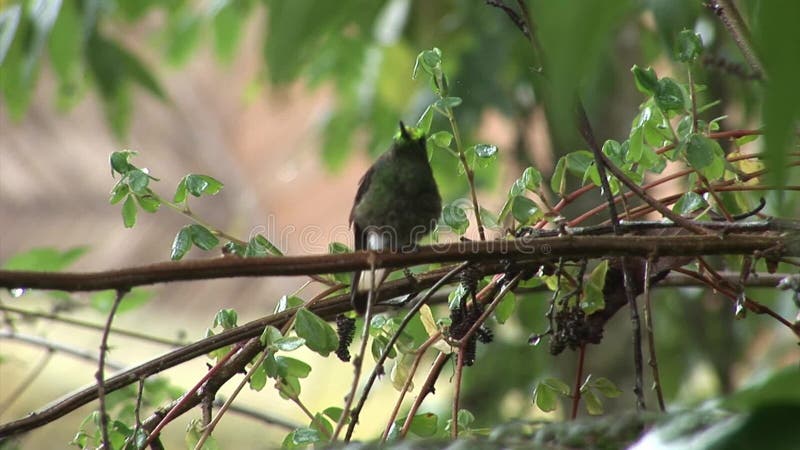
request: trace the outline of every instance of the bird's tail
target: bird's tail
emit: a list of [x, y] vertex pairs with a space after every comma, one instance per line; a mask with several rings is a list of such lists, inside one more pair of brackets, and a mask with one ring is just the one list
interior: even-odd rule
[[[388, 271], [384, 269], [376, 269], [373, 271], [357, 271], [353, 273], [353, 279], [351, 283], [351, 304], [353, 308], [358, 315], [364, 315], [366, 312], [370, 287], [374, 285], [376, 291], [388, 275]], [[373, 272], [375, 277], [374, 283], [371, 279]]]

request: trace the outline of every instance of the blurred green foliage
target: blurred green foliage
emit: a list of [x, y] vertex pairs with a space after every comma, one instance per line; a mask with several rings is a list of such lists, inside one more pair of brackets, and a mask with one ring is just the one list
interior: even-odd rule
[[[400, 117], [411, 124], [421, 117], [425, 129], [446, 130], [451, 114], [463, 131], [479, 190], [506, 190], [498, 182], [500, 165], [487, 163], [501, 157], [515, 163], [522, 174], [510, 188], [498, 222], [510, 216], [521, 224], [535, 223], [545, 214], [527, 193], [539, 198], [570, 193], [577, 184], [599, 183], [599, 175], [573, 124], [573, 107], [578, 96], [584, 101], [606, 155], [636, 181], [664, 169], [665, 159], [681, 159], [712, 180], [723, 175], [722, 147], [703, 133], [763, 122], [770, 181], [785, 184], [789, 175], [787, 160], [800, 112], [800, 90], [796, 87], [800, 64], [800, 2], [739, 1], [766, 74], [762, 81], [725, 72], [699, 58], [700, 52], [726, 60], [727, 68], [745, 64], [740, 52], [714, 13], [694, 0], [533, 0], [526, 2], [543, 55], [523, 36], [502, 10], [469, 0], [425, 1], [218, 0], [205, 2], [182, 0], [0, 0], [0, 93], [6, 111], [12, 119], [23, 121], [43, 66], [52, 71], [57, 81], [56, 108], [66, 112], [91, 91], [102, 99], [110, 129], [123, 142], [132, 116], [134, 87], [169, 103], [157, 69], [163, 62], [179, 67], [189, 61], [199, 45], [211, 45], [221, 65], [236, 59], [245, 28], [259, 23], [263, 65], [257, 81], [276, 88], [301, 80], [311, 88], [333, 85], [337, 102], [322, 126], [321, 158], [331, 170], [341, 169], [355, 148], [354, 137], [364, 132], [371, 153], [386, 149]], [[697, 403], [704, 395], [689, 392], [692, 376], [712, 376], [716, 382], [705, 394], [715, 397], [733, 386], [733, 366], [764, 328], [757, 320], [734, 322], [731, 313], [696, 290], [656, 295], [659, 311], [655, 317], [664, 390], [669, 402]], [[477, 414], [466, 422], [487, 425], [527, 412], [534, 401], [541, 410], [556, 410], [570, 387], [559, 381], [573, 374], [573, 361], [555, 360], [542, 347], [531, 348], [518, 336], [493, 343], [490, 352], [480, 346], [479, 364], [466, 372], [463, 405]], [[702, 433], [712, 421], [727, 426], [708, 447], [720, 448], [747, 433], [788, 438], [769, 426], [797, 413], [797, 399], [786, 394], [797, 381], [797, 372], [783, 372], [763, 386], [720, 400], [725, 413], [704, 412], [675, 434]], [[215, 195], [223, 185], [207, 175], [188, 175], [177, 188], [173, 204], [150, 190], [151, 176], [129, 163], [131, 153], [117, 152], [110, 163], [120, 179], [112, 194], [112, 203], [121, 202], [125, 226], [134, 226], [138, 209], [153, 213], [161, 204], [178, 209], [191, 196]], [[615, 404], [616, 388], [603, 382], [608, 377], [622, 387], [630, 374], [628, 351], [613, 351], [626, 343], [630, 333], [612, 321], [602, 347], [593, 350], [592, 373], [603, 374], [585, 382], [585, 395], [603, 394], [610, 407], [633, 404], [628, 389]], [[432, 164], [447, 203], [442, 222], [463, 235], [473, 217], [453, 200], [467, 190], [457, 160], [445, 151], [432, 153]], [[544, 332], [545, 293], [525, 293], [510, 299], [498, 312], [518, 335]], [[544, 109], [557, 162], [554, 168], [534, 168], [523, 142], [534, 110]], [[475, 131], [488, 111], [497, 111], [515, 125], [516, 149], [477, 143]], [[335, 349], [334, 331], [317, 316], [298, 315], [298, 337], [318, 353], [327, 354]], [[83, 252], [81, 248], [62, 253], [48, 248], [11, 259], [6, 268], [63, 269]], [[295, 359], [267, 360], [256, 383], [281, 375], [286, 396], [296, 395], [305, 370]], [[218, 245], [217, 234], [197, 223], [177, 232], [172, 259], [180, 259], [193, 246], [205, 249]], [[125, 33], [153, 16], [158, 24], [153, 30], [154, 61], [142, 57]], [[445, 95], [434, 71], [413, 79], [416, 57], [434, 53], [441, 48], [439, 64], [448, 81]], [[230, 242], [231, 252], [252, 257], [277, 253], [273, 245], [258, 235], [249, 242]], [[534, 436], [546, 443], [559, 436], [592, 439], [594, 428], [577, 423], [576, 428], [544, 429]], [[709, 121], [688, 122], [688, 72], [695, 78], [699, 108], [708, 108]], [[681, 214], [709, 206], [701, 196], [687, 192], [673, 208]], [[456, 132], [438, 131], [429, 137], [429, 147], [449, 148]], [[422, 414], [414, 421], [420, 435], [447, 425]], [[393, 323], [370, 324], [379, 354]], [[657, 158], [653, 148], [673, 140], [682, 142], [677, 150]], [[277, 336], [272, 344], [293, 350], [300, 340]], [[730, 124], [717, 100], [743, 115]], [[770, 300], [771, 292], [758, 297], [788, 316], [790, 309]], [[300, 443], [317, 435], [319, 429], [289, 435]], [[670, 440], [670, 429], [667, 424], [653, 433], [660, 442]], [[236, 318], [226, 311], [217, 325], [234, 324]], [[433, 114], [431, 106], [440, 102], [450, 114]], [[681, 116], [674, 130], [665, 130], [664, 121]], [[516, 412], [509, 408], [517, 394], [525, 399]], [[766, 358], [777, 358], [787, 345], [783, 342]], [[739, 211], [753, 207], [747, 201], [735, 198]], [[106, 302], [104, 294], [92, 304], [102, 311]]]

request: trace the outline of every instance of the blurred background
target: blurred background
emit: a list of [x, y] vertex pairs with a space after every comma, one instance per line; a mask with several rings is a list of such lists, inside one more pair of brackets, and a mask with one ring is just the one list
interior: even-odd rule
[[[209, 174], [226, 185], [218, 195], [192, 200], [192, 209], [203, 220], [243, 240], [261, 232], [289, 255], [324, 253], [333, 240], [352, 245], [347, 219], [358, 180], [374, 158], [387, 147], [399, 119], [413, 124], [435, 97], [424, 79], [411, 79], [417, 53], [433, 47], [441, 48], [452, 94], [464, 99], [455, 112], [467, 142], [497, 145], [497, 162], [475, 170], [482, 207], [496, 214], [502, 206], [509, 186], [529, 164], [548, 176], [559, 156], [584, 146], [571, 124], [561, 124], [535, 91], [538, 64], [529, 43], [501, 10], [475, 1], [259, 1], [66, 0], [0, 2], [0, 88], [0, 262], [36, 247], [89, 248], [69, 269], [89, 272], [169, 260], [172, 239], [188, 219], [163, 207], [156, 215], [140, 212], [135, 228], [124, 229], [119, 205], [110, 205], [109, 153], [126, 148], [139, 152], [133, 162], [161, 180], [150, 187], [167, 199], [185, 173]], [[631, 65], [653, 66], [659, 76], [686, 77], [671, 57], [676, 33], [685, 27], [699, 32], [711, 59], [696, 70], [708, 99], [723, 99], [707, 116], [726, 115], [722, 129], [759, 127], [762, 95], [715, 15], [696, 1], [572, 2], [556, 7], [540, 1], [529, 4], [546, 42], [566, 53], [552, 57], [571, 67], [599, 139], [625, 139], [642, 98], [632, 82]], [[706, 291], [687, 289], [660, 295], [655, 323], [668, 401], [688, 405], [733, 389], [760, 368], [798, 362], [797, 350], [789, 336], [756, 317], [735, 324], [727, 302]], [[519, 305], [519, 318], [496, 332], [503, 337], [466, 372], [465, 404], [483, 424], [509, 417], [540, 417], [531, 404], [531, 385], [547, 375], [569, 380], [576, 362], [572, 351], [552, 358], [545, 348], [527, 346], [528, 334], [544, 331], [544, 296], [529, 294]], [[217, 280], [154, 286], [145, 306], [117, 316], [114, 326], [183, 341], [200, 339], [220, 308], [235, 308], [242, 323], [271, 313], [281, 296], [293, 294], [306, 280], [299, 278]], [[94, 364], [16, 340], [0, 339], [0, 403], [43, 361], [48, 362], [23, 396], [0, 407], [0, 422], [10, 421], [94, 380]], [[589, 370], [616, 381], [626, 394], [608, 404], [610, 409], [631, 409], [628, 312], [609, 322], [606, 340], [587, 354]], [[308, 355], [315, 369], [303, 383], [303, 399], [314, 408], [339, 403], [351, 376], [352, 366]], [[253, 421], [224, 421], [214, 436], [228, 448], [270, 448], [280, 443], [287, 430]], [[32, 292], [17, 299], [2, 291], [2, 304], [37, 311], [52, 311], [100, 324], [106, 316], [89, 308], [90, 295], [74, 294], [59, 307], [51, 296]], [[65, 324], [17, 319], [16, 330], [96, 354], [100, 333]], [[22, 448], [61, 448], [70, 440], [94, 404], [29, 434], [22, 442]], [[432, 164], [446, 203], [467, 197], [466, 184], [454, 158], [434, 152]], [[268, 387], [259, 393], [248, 392], [240, 402], [288, 421], [305, 423], [304, 414]], [[142, 363], [169, 348], [114, 335], [109, 358], [123, 366]], [[370, 437], [383, 428], [382, 414], [395, 392], [386, 379], [368, 405], [356, 437]], [[165, 373], [173, 385], [188, 389], [205, 370], [207, 361], [201, 358]], [[166, 429], [166, 438], [179, 446], [190, 414]], [[564, 214], [569, 217], [598, 203], [599, 195], [586, 195]], [[762, 293], [779, 311], [790, 313], [789, 301]], [[741, 2], [747, 18], [756, 17], [757, 2]], [[218, 257], [195, 249], [187, 258]], [[744, 76], [718, 67], [724, 63], [744, 71]], [[447, 408], [435, 396], [426, 408]], [[300, 294], [309, 299], [319, 288], [310, 286]], [[445, 129], [446, 121], [437, 117], [433, 129]]]

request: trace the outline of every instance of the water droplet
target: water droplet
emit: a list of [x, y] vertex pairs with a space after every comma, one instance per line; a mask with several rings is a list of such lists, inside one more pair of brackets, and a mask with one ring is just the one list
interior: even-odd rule
[[745, 305], [746, 298], [741, 293], [737, 298], [735, 306], [735, 319], [745, 319], [747, 311]]
[[542, 336], [538, 334], [534, 334], [529, 337], [528, 341], [529, 345], [536, 346], [541, 342]]
[[25, 288], [12, 288], [14, 289], [9, 289], [9, 291], [10, 295], [14, 298], [18, 298], [25, 294], [26, 290]]

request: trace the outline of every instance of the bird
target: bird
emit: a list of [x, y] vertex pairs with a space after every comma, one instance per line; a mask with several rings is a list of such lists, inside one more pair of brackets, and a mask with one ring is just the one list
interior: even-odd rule
[[[399, 132], [395, 134], [391, 147], [378, 158], [360, 179], [349, 218], [350, 224], [354, 232], [354, 250], [387, 250], [403, 252], [414, 251], [419, 240], [433, 230], [441, 213], [442, 206], [441, 197], [428, 158], [425, 133], [421, 129], [405, 126], [401, 120], [399, 124]], [[351, 305], [358, 315], [363, 315], [367, 308], [367, 291], [373, 283], [368, 279], [362, 280], [361, 271], [355, 271], [351, 285]]]

